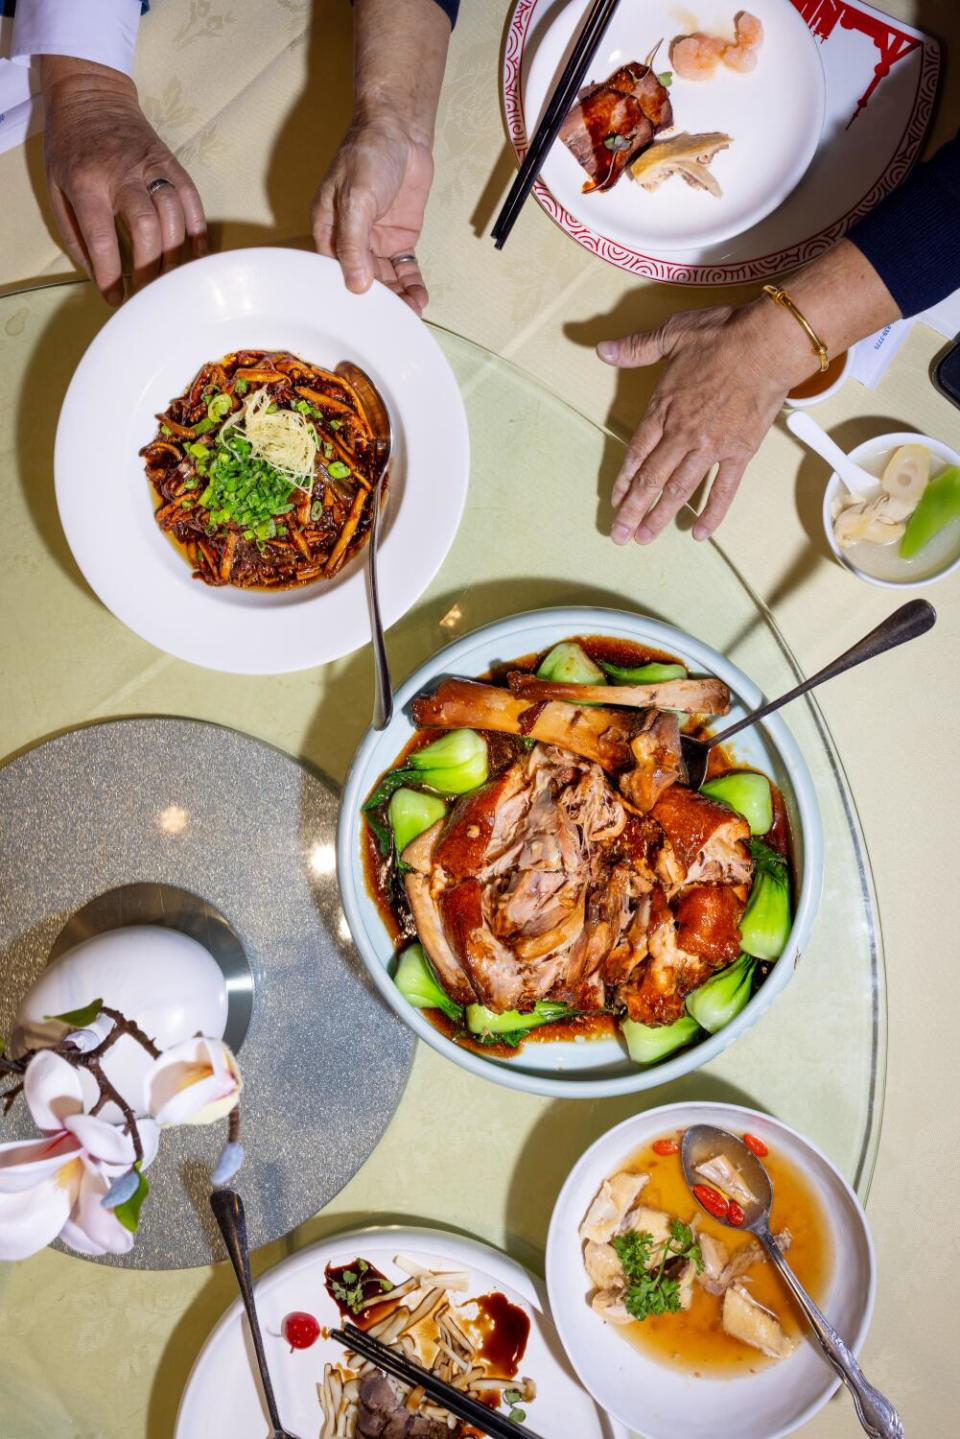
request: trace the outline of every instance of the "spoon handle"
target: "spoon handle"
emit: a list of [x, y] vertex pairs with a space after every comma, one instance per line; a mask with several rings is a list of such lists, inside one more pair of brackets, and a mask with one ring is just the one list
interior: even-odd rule
[[889, 650], [921, 635], [932, 627], [937, 617], [935, 608], [927, 600], [918, 599], [905, 603], [835, 660], [785, 694], [752, 711], [740, 721], [708, 739], [708, 748], [724, 742], [737, 733], [823, 683]]
[[388, 726], [393, 716], [393, 694], [380, 607], [378, 585], [378, 550], [383, 480], [384, 470], [375, 487], [373, 496], [374, 512], [368, 543], [368, 562], [367, 569], [371, 622], [371, 635], [374, 653], [375, 693], [373, 728], [379, 732]]
[[244, 1207], [240, 1194], [228, 1189], [215, 1189], [210, 1196], [210, 1204], [235, 1273], [246, 1313], [270, 1421], [277, 1433], [285, 1433], [280, 1418], [269, 1372], [256, 1310], [249, 1261], [249, 1251]]
[[809, 1322], [824, 1355], [849, 1389], [862, 1429], [873, 1439], [903, 1439], [904, 1429], [899, 1414], [891, 1402], [867, 1380], [851, 1351], [811, 1298], [790, 1267], [769, 1231], [765, 1230], [758, 1236], [768, 1256], [777, 1268]]
[[786, 425], [794, 435], [833, 467], [846, 488], [853, 493], [860, 495], [868, 494], [876, 488], [877, 480], [849, 458], [820, 425], [805, 410], [794, 410], [787, 416]]

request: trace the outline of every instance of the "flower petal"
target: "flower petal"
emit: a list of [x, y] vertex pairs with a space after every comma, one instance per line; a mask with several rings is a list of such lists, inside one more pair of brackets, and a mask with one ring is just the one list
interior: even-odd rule
[[66, 1059], [48, 1050], [40, 1050], [28, 1063], [24, 1078], [24, 1096], [37, 1128], [46, 1131], [56, 1131], [64, 1128], [63, 1119], [83, 1111], [83, 1093], [78, 1072]]
[[63, 1242], [79, 1253], [98, 1255], [109, 1253], [122, 1254], [129, 1252], [134, 1242], [134, 1235], [122, 1226], [111, 1211], [103, 1208], [101, 1202], [109, 1187], [110, 1180], [96, 1166], [87, 1162], [84, 1166], [84, 1173], [76, 1200], [61, 1233]]
[[42, 1249], [58, 1236], [70, 1213], [71, 1199], [69, 1191], [54, 1178], [43, 1183], [24, 1193], [0, 1193], [0, 1260], [10, 1261], [24, 1259]]
[[135, 1154], [132, 1138], [118, 1127], [98, 1117], [87, 1114], [79, 1114], [65, 1120], [65, 1128], [74, 1135], [84, 1150], [94, 1158], [108, 1164], [128, 1166], [134, 1162]]
[[163, 1125], [186, 1123], [208, 1123], [230, 1112], [242, 1087], [242, 1081], [234, 1055], [222, 1041], [198, 1036], [182, 1042], [161, 1054], [148, 1071], [144, 1083], [144, 1107]]
[[20, 1193], [33, 1190], [56, 1174], [62, 1167], [79, 1154], [79, 1145], [73, 1137], [62, 1130], [59, 1134], [26, 1141], [12, 1141], [0, 1144], [0, 1194]]

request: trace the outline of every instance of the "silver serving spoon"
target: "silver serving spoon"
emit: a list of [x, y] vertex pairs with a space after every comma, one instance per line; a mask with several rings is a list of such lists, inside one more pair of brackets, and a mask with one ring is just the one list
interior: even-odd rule
[[244, 1208], [240, 1194], [221, 1187], [210, 1194], [210, 1204], [234, 1270], [245, 1309], [272, 1431], [270, 1439], [299, 1439], [282, 1425], [269, 1372], [256, 1310], [249, 1260], [249, 1250]]
[[373, 515], [367, 549], [367, 575], [371, 620], [371, 633], [375, 665], [375, 699], [372, 725], [375, 730], [384, 730], [393, 717], [393, 695], [379, 600], [377, 565], [382, 493], [393, 445], [392, 427], [389, 415], [379, 393], [369, 376], [359, 367], [348, 361], [341, 361], [335, 371], [347, 379], [360, 396], [373, 427], [379, 469], [372, 493]]
[[890, 1401], [868, 1382], [851, 1351], [814, 1302], [794, 1273], [774, 1240], [769, 1227], [769, 1216], [773, 1198], [772, 1182], [764, 1166], [739, 1138], [712, 1125], [700, 1124], [687, 1129], [682, 1142], [681, 1155], [685, 1178], [692, 1191], [695, 1184], [708, 1183], [697, 1172], [699, 1165], [716, 1155], [723, 1155], [738, 1169], [746, 1185], [756, 1197], [755, 1203], [743, 1203], [744, 1221], [742, 1225], [729, 1227], [754, 1234], [783, 1279], [808, 1321], [823, 1354], [850, 1391], [862, 1428], [873, 1439], [903, 1439], [904, 1429], [899, 1415]]
[[937, 619], [935, 608], [925, 600], [918, 599], [906, 603], [834, 661], [788, 692], [753, 711], [739, 721], [718, 733], [703, 739], [681, 734], [681, 752], [690, 789], [699, 790], [706, 776], [710, 750], [800, 696], [832, 678], [907, 641], [914, 639], [931, 628]]

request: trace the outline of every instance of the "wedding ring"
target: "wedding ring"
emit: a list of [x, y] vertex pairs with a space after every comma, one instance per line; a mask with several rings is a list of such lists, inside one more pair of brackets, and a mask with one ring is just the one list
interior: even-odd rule
[[390, 261], [394, 268], [403, 263], [409, 263], [418, 264], [416, 256], [413, 252], [407, 252], [393, 256]]
[[173, 188], [173, 182], [164, 177], [158, 177], [148, 183], [146, 187], [149, 194], [152, 195], [162, 188], [167, 187]]

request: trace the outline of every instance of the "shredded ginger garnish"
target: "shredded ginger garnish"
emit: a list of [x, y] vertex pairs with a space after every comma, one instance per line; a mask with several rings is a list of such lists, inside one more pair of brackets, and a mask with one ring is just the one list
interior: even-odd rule
[[230, 428], [236, 427], [250, 443], [253, 452], [290, 480], [296, 488], [312, 494], [315, 471], [315, 462], [318, 447], [314, 430], [304, 415], [291, 410], [280, 409], [268, 414], [268, 407], [272, 403], [267, 388], [263, 387], [250, 393], [244, 400], [242, 407], [226, 420], [220, 431], [220, 438], [224, 437]]

